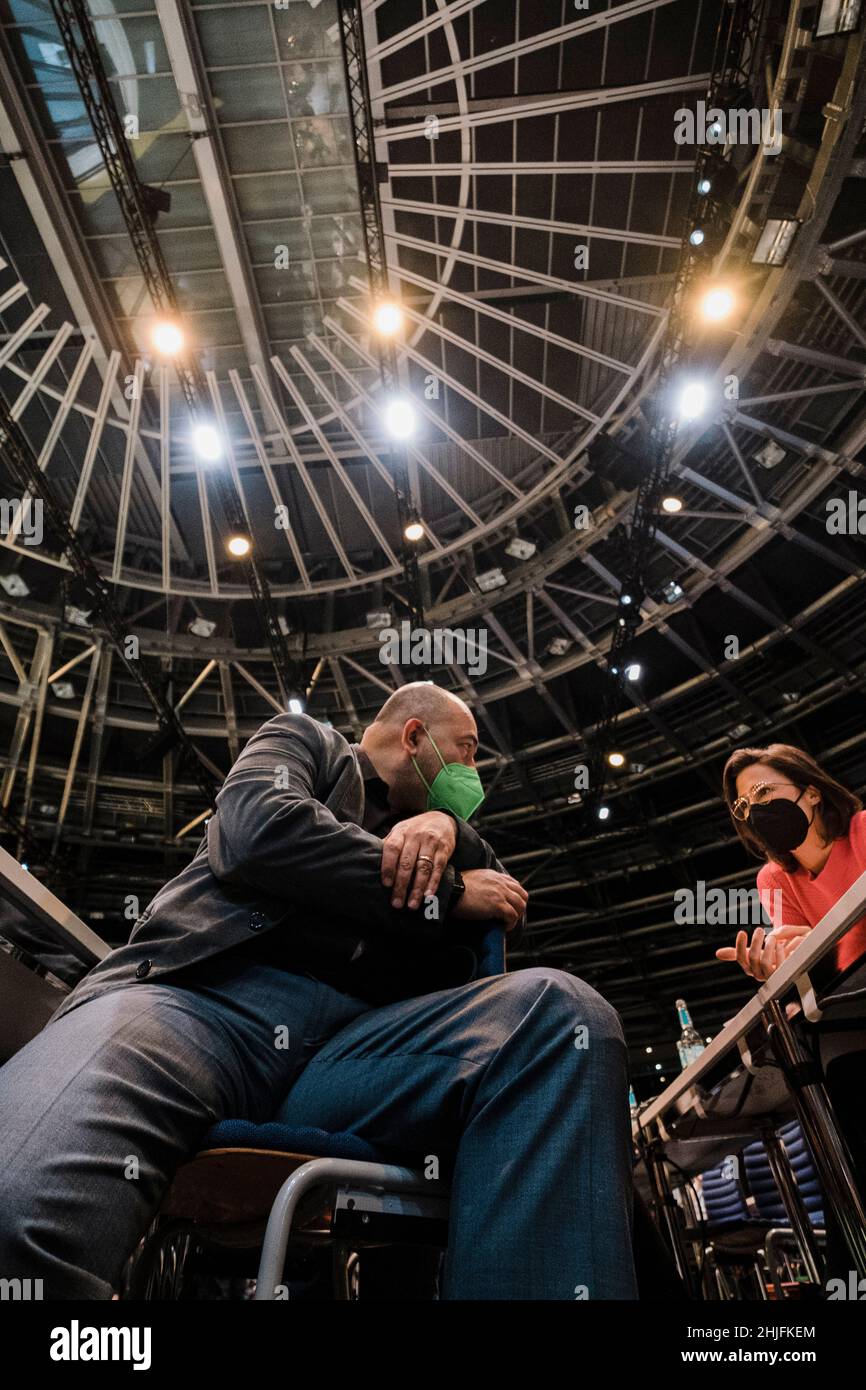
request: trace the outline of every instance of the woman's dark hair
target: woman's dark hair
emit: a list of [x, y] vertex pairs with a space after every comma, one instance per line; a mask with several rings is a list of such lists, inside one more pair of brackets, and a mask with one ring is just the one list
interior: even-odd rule
[[[807, 753], [795, 747], [776, 743], [764, 748], [742, 748], [735, 751], [728, 760], [723, 771], [723, 796], [730, 811], [738, 797], [736, 782], [737, 776], [746, 767], [753, 764], [764, 765], [781, 774], [803, 791], [810, 785], [821, 794], [820, 813], [823, 826], [830, 843], [848, 834], [851, 817], [863, 807], [860, 798], [834, 779]], [[793, 854], [770, 851], [750, 827], [749, 822], [736, 820], [731, 816], [739, 838], [756, 857], [777, 862], [788, 872], [795, 872], [799, 865]]]

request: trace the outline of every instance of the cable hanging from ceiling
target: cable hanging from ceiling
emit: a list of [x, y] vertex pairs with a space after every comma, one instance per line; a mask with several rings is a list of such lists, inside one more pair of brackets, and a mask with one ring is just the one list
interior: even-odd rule
[[[703, 143], [697, 150], [667, 322], [660, 352], [646, 453], [648, 466], [641, 471], [627, 528], [625, 558], [615, 624], [608, 652], [601, 716], [593, 733], [583, 808], [604, 822], [610, 811], [603, 803], [610, 769], [627, 767], [628, 757], [611, 747], [613, 732], [635, 668], [640, 669], [633, 656], [634, 640], [643, 620], [642, 607], [647, 598], [648, 576], [659, 512], [676, 513], [680, 499], [669, 493], [668, 486], [680, 424], [701, 414], [707, 393], [702, 383], [685, 379], [684, 368], [692, 354], [695, 287], [715, 258], [731, 215], [730, 199], [738, 184], [731, 165], [720, 157], [716, 144]], [[735, 0], [721, 14], [716, 37], [706, 104], [709, 110], [745, 88], [749, 57], [757, 48], [766, 4]], [[706, 312], [707, 297], [712, 294], [716, 320], [724, 318], [734, 302], [728, 287], [708, 284], [702, 305], [705, 321], [715, 316]]]
[[[219, 435], [207, 406], [210, 392], [197, 359], [186, 348], [180, 328], [181, 314], [174, 286], [154, 227], [154, 216], [160, 210], [159, 192], [141, 181], [102, 61], [92, 21], [84, 0], [51, 0], [53, 12], [151, 300], [158, 313], [165, 315], [165, 329], [181, 335], [171, 358], [203, 453], [213, 458], [218, 451]], [[243, 573], [270, 650], [285, 709], [292, 700], [303, 700], [306, 685], [302, 669], [291, 657], [265, 574], [254, 552], [243, 500], [223, 469], [210, 474], [227, 540], [233, 537], [237, 546], [231, 553]]]

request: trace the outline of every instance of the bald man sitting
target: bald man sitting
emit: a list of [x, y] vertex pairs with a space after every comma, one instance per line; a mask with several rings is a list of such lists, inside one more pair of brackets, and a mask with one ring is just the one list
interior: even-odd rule
[[438, 1157], [451, 1176], [450, 1227], [439, 1297], [447, 1299], [635, 1299], [631, 1244], [632, 1199], [626, 1050], [618, 1014], [582, 980], [556, 969], [536, 968], [478, 978], [477, 943], [494, 922], [509, 934], [523, 924], [527, 894], [467, 822], [484, 796], [475, 766], [478, 732], [468, 705], [429, 682], [405, 685], [387, 701], [357, 746], [307, 715], [280, 714], [255, 733], [229, 772], [194, 860], [156, 894], [135, 925], [129, 940], [84, 976], [39, 1034], [0, 1069], [0, 1268], [4, 1277], [41, 1278], [46, 1299], [111, 1299], [126, 1261], [155, 1215], [173, 1175], [213, 1124], [224, 1118], [271, 1119], [353, 1133], [389, 1151]]

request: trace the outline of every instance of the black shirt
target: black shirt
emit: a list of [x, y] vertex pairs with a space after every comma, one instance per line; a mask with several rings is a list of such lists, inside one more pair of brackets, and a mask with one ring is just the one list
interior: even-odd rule
[[[345, 993], [373, 1004], [383, 1004], [467, 982], [474, 972], [476, 961], [473, 951], [464, 944], [447, 945], [401, 942], [399, 957], [390, 943], [368, 940], [354, 959], [345, 964], [324, 967], [316, 962], [307, 963], [292, 946], [291, 923], [273, 928], [258, 940], [244, 943], [230, 952], [297, 973], [308, 975]], [[355, 744], [355, 750], [364, 781], [365, 804], [362, 828], [383, 840], [395, 824], [406, 816], [393, 811], [388, 801], [389, 790], [364, 751]]]

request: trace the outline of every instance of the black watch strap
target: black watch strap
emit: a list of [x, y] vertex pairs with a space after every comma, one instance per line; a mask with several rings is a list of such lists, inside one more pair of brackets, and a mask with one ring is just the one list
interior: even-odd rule
[[460, 871], [456, 867], [453, 869], [454, 879], [451, 897], [449, 901], [449, 911], [457, 902], [465, 891], [466, 887], [465, 882]]
[[455, 884], [448, 900], [448, 907], [449, 913], [455, 909], [461, 898], [466, 890], [466, 885], [463, 880], [463, 874], [461, 874], [459, 869], [455, 869]]

